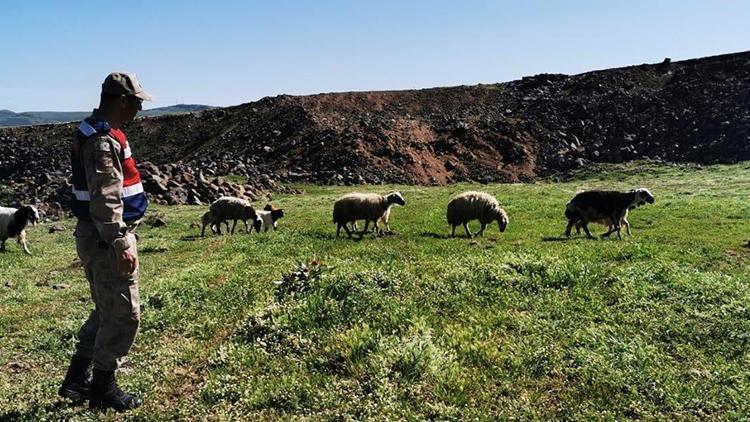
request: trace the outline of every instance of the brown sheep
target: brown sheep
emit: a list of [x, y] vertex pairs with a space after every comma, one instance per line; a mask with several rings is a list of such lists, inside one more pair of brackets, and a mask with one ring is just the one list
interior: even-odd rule
[[458, 225], [463, 225], [466, 233], [467, 237], [473, 237], [468, 227], [468, 222], [474, 220], [479, 220], [481, 227], [479, 231], [475, 235], [482, 236], [487, 224], [497, 220], [500, 232], [504, 232], [509, 221], [507, 214], [500, 206], [496, 198], [489, 194], [482, 192], [469, 191], [460, 194], [456, 196], [449, 202], [446, 215], [448, 222], [452, 227], [451, 236], [455, 237], [455, 230]]
[[[210, 205], [209, 210], [215, 221], [224, 222], [224, 221], [233, 220], [233, 225], [230, 233], [233, 234], [238, 220], [242, 220], [245, 226], [246, 233], [251, 232], [248, 228], [247, 220], [253, 221], [253, 225], [258, 232], [262, 223], [256, 213], [255, 209], [251, 206], [249, 202], [243, 199], [232, 197], [221, 197], [215, 201]], [[220, 224], [216, 224], [218, 225], [220, 234]]]

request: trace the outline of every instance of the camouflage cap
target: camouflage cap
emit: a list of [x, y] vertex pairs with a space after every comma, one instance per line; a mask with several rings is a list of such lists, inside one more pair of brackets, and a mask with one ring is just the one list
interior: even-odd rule
[[152, 100], [152, 96], [143, 90], [135, 74], [134, 73], [120, 72], [113, 72], [107, 76], [102, 85], [102, 93], [106, 94], [123, 95], [130, 95], [135, 96], [143, 100], [148, 101]]

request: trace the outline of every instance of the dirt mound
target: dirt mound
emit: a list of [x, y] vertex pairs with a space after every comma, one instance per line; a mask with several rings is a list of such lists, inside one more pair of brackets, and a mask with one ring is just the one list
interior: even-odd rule
[[[151, 161], [157, 166], [170, 165], [211, 176], [234, 175], [247, 179], [245, 185], [257, 191], [279, 187], [273, 181], [336, 184], [384, 183], [443, 184], [467, 180], [513, 182], [569, 171], [593, 162], [622, 162], [639, 158], [674, 162], [727, 163], [750, 159], [750, 52], [681, 61], [597, 71], [578, 75], [541, 74], [509, 83], [406, 91], [341, 93], [304, 96], [280, 96], [242, 105], [186, 115], [139, 119], [125, 127], [138, 159]], [[70, 189], [62, 182], [69, 170], [67, 147], [74, 125], [50, 125], [0, 130], [0, 177], [6, 185], [13, 181], [15, 199], [45, 200], [52, 197], [50, 183], [59, 190]]]

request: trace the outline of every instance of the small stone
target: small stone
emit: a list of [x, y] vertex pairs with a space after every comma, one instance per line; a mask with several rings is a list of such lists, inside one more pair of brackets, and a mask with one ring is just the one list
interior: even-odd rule
[[50, 226], [49, 229], [49, 233], [61, 232], [66, 230], [65, 227], [61, 226]]
[[16, 373], [22, 372], [27, 370], [30, 369], [30, 365], [27, 364], [23, 362], [17, 361], [10, 361], [6, 366], [7, 366], [7, 368]]
[[161, 227], [166, 225], [166, 222], [164, 218], [160, 216], [153, 216], [148, 219], [146, 223], [151, 227]]

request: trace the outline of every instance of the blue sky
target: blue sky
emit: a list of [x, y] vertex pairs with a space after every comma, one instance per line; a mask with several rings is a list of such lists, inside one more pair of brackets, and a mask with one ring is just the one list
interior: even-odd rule
[[750, 1], [632, 1], [482, 1], [478, 0], [448, 1], [217, 1], [20, 1], [0, 0], [0, 110], [89, 110], [96, 105], [100, 83], [111, 70], [134, 70], [155, 100], [147, 108], [182, 103], [234, 105], [280, 94], [309, 94], [325, 92], [406, 89], [502, 82], [541, 72], [574, 74], [596, 69], [660, 61], [666, 56], [675, 60], [750, 50]]

